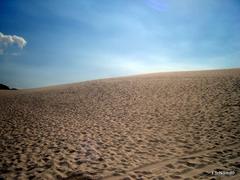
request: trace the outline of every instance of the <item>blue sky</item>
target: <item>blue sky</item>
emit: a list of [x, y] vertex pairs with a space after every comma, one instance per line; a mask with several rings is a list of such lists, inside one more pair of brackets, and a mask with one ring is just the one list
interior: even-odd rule
[[0, 31], [3, 35], [16, 36], [22, 38], [26, 41], [26, 45], [22, 48], [15, 43], [5, 44], [0, 40], [0, 82], [12, 87], [25, 88], [37, 87], [102, 78], [154, 72], [188, 70], [231, 68], [240, 67], [240, 0], [234, 0], [113, 0], [54, 0], [48, 1], [0, 0]]

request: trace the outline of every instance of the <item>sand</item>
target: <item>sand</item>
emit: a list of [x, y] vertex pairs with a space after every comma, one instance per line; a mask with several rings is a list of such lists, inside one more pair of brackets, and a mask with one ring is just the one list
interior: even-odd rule
[[[240, 69], [232, 69], [228, 70], [160, 73], [119, 78], [105, 79], [65, 85], [34, 89], [11, 91], [4, 90], [0, 91], [0, 173], [2, 178], [7, 179], [120, 179], [128, 180], [133, 179], [153, 179], [157, 180], [168, 179], [240, 179]], [[229, 172], [229, 176], [221, 176], [211, 172]]]

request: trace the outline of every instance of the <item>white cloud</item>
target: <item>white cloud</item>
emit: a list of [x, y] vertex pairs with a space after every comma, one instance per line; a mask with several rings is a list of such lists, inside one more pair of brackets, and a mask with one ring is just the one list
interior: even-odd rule
[[[22, 37], [14, 35], [4, 35], [4, 34], [0, 32], [0, 46], [4, 46], [5, 48], [11, 45], [16, 44], [17, 44], [19, 48], [23, 48], [26, 44], [27, 43], [25, 39]], [[0, 53], [3, 53], [3, 49], [2, 50], [1, 48]]]

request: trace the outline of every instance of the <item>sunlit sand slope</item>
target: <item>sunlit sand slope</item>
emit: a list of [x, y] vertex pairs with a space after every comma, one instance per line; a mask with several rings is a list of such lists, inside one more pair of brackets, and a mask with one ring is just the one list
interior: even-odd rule
[[240, 69], [227, 70], [188, 72], [162, 73], [111, 79], [99, 80], [59, 86], [28, 90], [8, 91], [0, 91], [0, 173], [2, 178], [9, 179], [114, 179], [184, 179], [204, 179], [219, 178], [211, 172], [218, 172], [239, 173], [233, 176], [221, 176], [221, 179], [240, 179]]

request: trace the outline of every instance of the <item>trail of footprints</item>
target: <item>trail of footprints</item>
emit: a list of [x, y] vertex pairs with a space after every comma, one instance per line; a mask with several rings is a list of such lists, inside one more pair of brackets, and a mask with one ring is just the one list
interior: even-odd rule
[[[240, 179], [240, 143], [235, 143], [231, 145], [227, 145], [221, 149], [215, 148], [208, 150], [201, 151], [193, 154], [181, 157], [177, 157], [172, 159], [167, 159], [163, 161], [153, 163], [140, 166], [126, 173], [119, 176], [109, 176], [104, 179], [109, 180], [127, 180], [136, 179], [140, 180], [149, 179], [155, 180], [174, 179], [194, 180], [195, 179], [208, 179], [215, 180], [220, 178], [223, 179], [235, 178]], [[235, 174], [231, 174], [234, 176], [218, 176], [212, 173], [215, 171], [226, 171], [224, 172], [234, 171]]]

